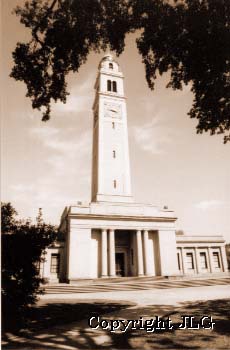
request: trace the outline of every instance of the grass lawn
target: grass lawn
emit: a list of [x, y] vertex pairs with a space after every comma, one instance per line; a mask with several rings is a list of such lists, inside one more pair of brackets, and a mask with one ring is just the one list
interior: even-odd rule
[[[69, 299], [63, 300], [54, 299], [56, 300], [40, 300], [37, 305], [32, 308], [27, 316], [27, 325], [22, 329], [3, 333], [2, 349], [64, 349], [68, 350], [73, 349], [230, 349], [230, 299], [226, 299], [196, 302], [180, 302], [177, 306], [169, 305], [154, 305], [154, 300], [152, 305], [141, 306], [131, 301], [127, 301], [115, 302], [111, 300], [93, 300], [89, 301]], [[172, 321], [174, 326], [174, 330], [160, 330], [150, 333], [139, 329], [133, 330], [129, 329], [124, 333], [117, 331], [113, 333], [107, 330], [100, 328], [96, 330], [89, 328], [87, 320], [91, 317], [96, 315], [106, 320], [117, 319], [127, 320], [128, 319], [138, 319], [142, 316], [144, 320], [153, 318], [157, 315], [166, 319], [169, 317]], [[178, 326], [181, 322], [181, 315], [192, 315], [197, 320], [204, 316], [212, 316], [215, 323], [213, 330], [207, 329], [179, 329]]]

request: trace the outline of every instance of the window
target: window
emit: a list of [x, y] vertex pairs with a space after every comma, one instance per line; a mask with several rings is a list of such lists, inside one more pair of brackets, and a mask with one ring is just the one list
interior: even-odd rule
[[179, 270], [181, 270], [181, 265], [180, 258], [180, 254], [178, 251], [177, 255], [178, 267]]
[[115, 129], [115, 122], [112, 122], [112, 128]]
[[213, 252], [213, 265], [215, 269], [219, 269], [220, 268], [220, 264], [219, 253], [217, 252]]
[[204, 252], [200, 252], [200, 263], [201, 269], [206, 269], [208, 268], [207, 261], [206, 253]]
[[107, 80], [107, 91], [110, 91], [117, 92], [117, 82], [115, 81]]
[[116, 81], [114, 81], [112, 82], [113, 88], [113, 92], [117, 92], [117, 85]]
[[53, 273], [59, 273], [60, 263], [60, 254], [51, 254], [51, 263], [50, 272]]
[[191, 253], [186, 253], [186, 261], [187, 269], [192, 270], [194, 269], [194, 265], [193, 254]]
[[117, 187], [117, 183], [115, 179], [113, 182], [114, 189], [115, 188]]
[[116, 152], [117, 151], [113, 150], [113, 158], [116, 158]]
[[111, 80], [107, 80], [107, 91], [111, 91], [112, 87], [112, 83]]
[[112, 69], [113, 69], [113, 64], [111, 63], [109, 63], [109, 68]]

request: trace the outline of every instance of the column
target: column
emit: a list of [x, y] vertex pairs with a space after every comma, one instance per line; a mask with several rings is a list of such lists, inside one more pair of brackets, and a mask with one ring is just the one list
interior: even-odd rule
[[221, 258], [222, 264], [222, 268], [223, 272], [227, 272], [228, 270], [228, 265], [226, 255], [226, 251], [225, 246], [221, 246], [220, 248]]
[[184, 272], [184, 264], [182, 252], [183, 251], [183, 247], [178, 247], [177, 254], [179, 254], [180, 270], [179, 269], [180, 274], [182, 274], [183, 276]]
[[115, 243], [114, 230], [110, 229], [109, 232], [109, 276], [111, 277], [115, 277], [116, 274], [115, 269]]
[[211, 250], [209, 246], [208, 248], [208, 255], [209, 263], [210, 273], [214, 272], [213, 271], [213, 267], [212, 260]]
[[196, 263], [195, 261], [196, 265], [196, 270], [198, 275], [200, 273], [200, 269], [199, 262], [200, 262], [198, 252], [197, 247], [195, 247], [195, 257]]
[[101, 273], [101, 277], [107, 277], [108, 273], [107, 268], [107, 231], [108, 230], [104, 229], [102, 231], [101, 249], [101, 258], [102, 266]]
[[42, 259], [44, 260], [40, 261], [39, 276], [42, 278], [44, 278], [44, 271], [45, 257], [45, 253], [42, 253]]
[[186, 265], [186, 254], [184, 248], [185, 247], [181, 247], [181, 251], [182, 261], [183, 270], [183, 274], [186, 274], [187, 270]]
[[137, 268], [138, 276], [143, 276], [143, 258], [142, 245], [141, 230], [137, 230], [136, 232], [137, 246]]
[[42, 279], [43, 277], [45, 281], [49, 281], [50, 279], [50, 275], [51, 259], [51, 254], [46, 247], [45, 252], [47, 253], [43, 255], [44, 261], [42, 262], [43, 266], [43, 272]]
[[145, 271], [145, 275], [150, 275], [149, 266], [149, 260], [148, 251], [149, 253], [148, 246], [148, 242], [149, 244], [148, 237], [148, 231], [146, 230], [144, 230], [144, 263]]

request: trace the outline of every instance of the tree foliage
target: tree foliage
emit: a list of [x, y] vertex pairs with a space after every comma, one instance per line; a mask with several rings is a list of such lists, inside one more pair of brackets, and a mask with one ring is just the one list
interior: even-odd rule
[[17, 8], [16, 12], [23, 24], [31, 30], [31, 41], [27, 43], [18, 43], [13, 55], [15, 63], [11, 76], [26, 83], [27, 87], [27, 94], [32, 100], [32, 108], [43, 109], [43, 120], [49, 120], [51, 109], [51, 102], [59, 100], [65, 103], [68, 94], [67, 90], [66, 77], [70, 71], [76, 72], [86, 60], [88, 55], [92, 51], [100, 52], [108, 47], [119, 55], [124, 49], [126, 35], [131, 32], [138, 31], [137, 46], [145, 67], [148, 86], [153, 89], [157, 73], [161, 74], [170, 71], [170, 80], [167, 86], [176, 89], [182, 89], [183, 84], [191, 84], [191, 89], [194, 95], [194, 101], [189, 116], [198, 120], [197, 133], [208, 131], [212, 134], [220, 133], [224, 135], [224, 143], [230, 140], [230, 39], [230, 0], [55, 0], [51, 1], [39, 0], [26, 1], [24, 8]]
[[10, 203], [1, 203], [2, 229], [2, 305], [4, 326], [10, 324], [10, 321], [20, 322], [27, 307], [35, 302], [39, 291], [39, 287], [42, 280], [39, 275], [38, 265], [42, 260], [42, 253], [46, 247], [50, 245], [56, 237], [57, 230], [54, 226], [45, 224], [41, 219], [36, 224], [32, 224], [29, 220], [23, 221], [16, 218], [17, 213]]

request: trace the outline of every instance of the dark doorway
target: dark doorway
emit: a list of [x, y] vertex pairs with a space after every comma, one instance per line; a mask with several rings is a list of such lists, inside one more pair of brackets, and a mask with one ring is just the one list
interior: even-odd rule
[[124, 277], [125, 275], [125, 258], [124, 253], [117, 253], [115, 254], [116, 268], [116, 276]]

